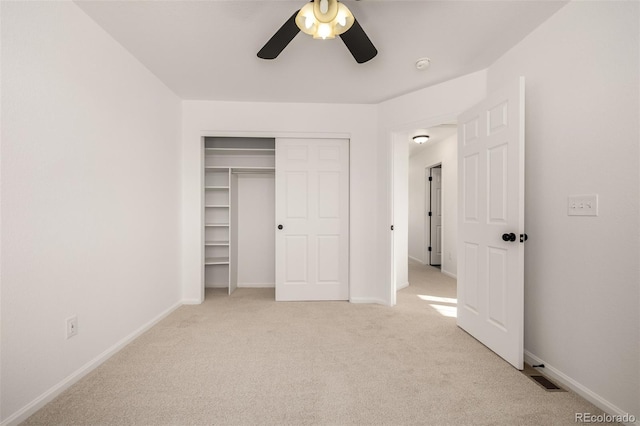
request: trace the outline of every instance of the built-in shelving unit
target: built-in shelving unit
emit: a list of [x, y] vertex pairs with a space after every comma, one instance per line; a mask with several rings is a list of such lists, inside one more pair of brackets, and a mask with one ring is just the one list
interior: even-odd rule
[[237, 173], [264, 173], [275, 170], [275, 138], [248, 138], [204, 137], [204, 183], [203, 187], [204, 213], [204, 287], [224, 287], [229, 289], [229, 295], [237, 286], [237, 227], [234, 222], [234, 204], [237, 204], [237, 194], [234, 194], [234, 178]]

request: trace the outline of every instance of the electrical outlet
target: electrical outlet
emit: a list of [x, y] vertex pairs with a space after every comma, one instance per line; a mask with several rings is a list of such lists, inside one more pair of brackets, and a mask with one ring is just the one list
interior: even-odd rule
[[568, 216], [598, 216], [598, 195], [596, 194], [594, 195], [577, 195], [568, 197]]
[[73, 316], [66, 319], [66, 338], [68, 339], [78, 334], [78, 321], [77, 316]]

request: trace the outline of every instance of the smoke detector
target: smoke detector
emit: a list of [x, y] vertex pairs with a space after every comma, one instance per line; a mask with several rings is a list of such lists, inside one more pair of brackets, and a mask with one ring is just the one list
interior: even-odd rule
[[417, 70], [425, 70], [430, 66], [430, 62], [431, 62], [430, 58], [424, 57], [426, 58], [421, 58], [416, 61], [415, 66]]

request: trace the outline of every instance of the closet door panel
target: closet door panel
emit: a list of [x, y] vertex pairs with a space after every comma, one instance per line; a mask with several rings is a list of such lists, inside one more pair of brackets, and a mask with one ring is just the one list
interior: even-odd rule
[[307, 251], [308, 243], [308, 239], [306, 235], [287, 235], [285, 238], [285, 262], [289, 265], [285, 270], [284, 282], [289, 285], [302, 284], [307, 284], [308, 271], [307, 262], [308, 255]]
[[349, 189], [349, 145], [346, 139], [277, 139], [276, 144], [276, 240], [276, 300], [347, 300], [349, 287], [348, 279]]
[[305, 171], [297, 171], [293, 172], [287, 172], [285, 177], [286, 195], [284, 198], [286, 205], [286, 219], [290, 220], [295, 219], [307, 219], [308, 215], [308, 206], [309, 202], [308, 197], [308, 173]]
[[319, 284], [337, 284], [340, 279], [340, 239], [339, 235], [318, 235], [317, 240], [317, 252], [318, 260], [317, 277], [316, 279]]
[[317, 217], [320, 219], [335, 219], [339, 218], [340, 212], [340, 183], [341, 179], [340, 172], [336, 171], [318, 172], [318, 208]]

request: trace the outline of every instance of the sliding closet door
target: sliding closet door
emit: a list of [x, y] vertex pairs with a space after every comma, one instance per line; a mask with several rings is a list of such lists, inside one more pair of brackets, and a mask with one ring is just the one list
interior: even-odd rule
[[349, 295], [348, 269], [349, 263], [349, 141], [345, 139], [276, 139], [276, 300], [282, 301], [323, 300], [347, 300]]

